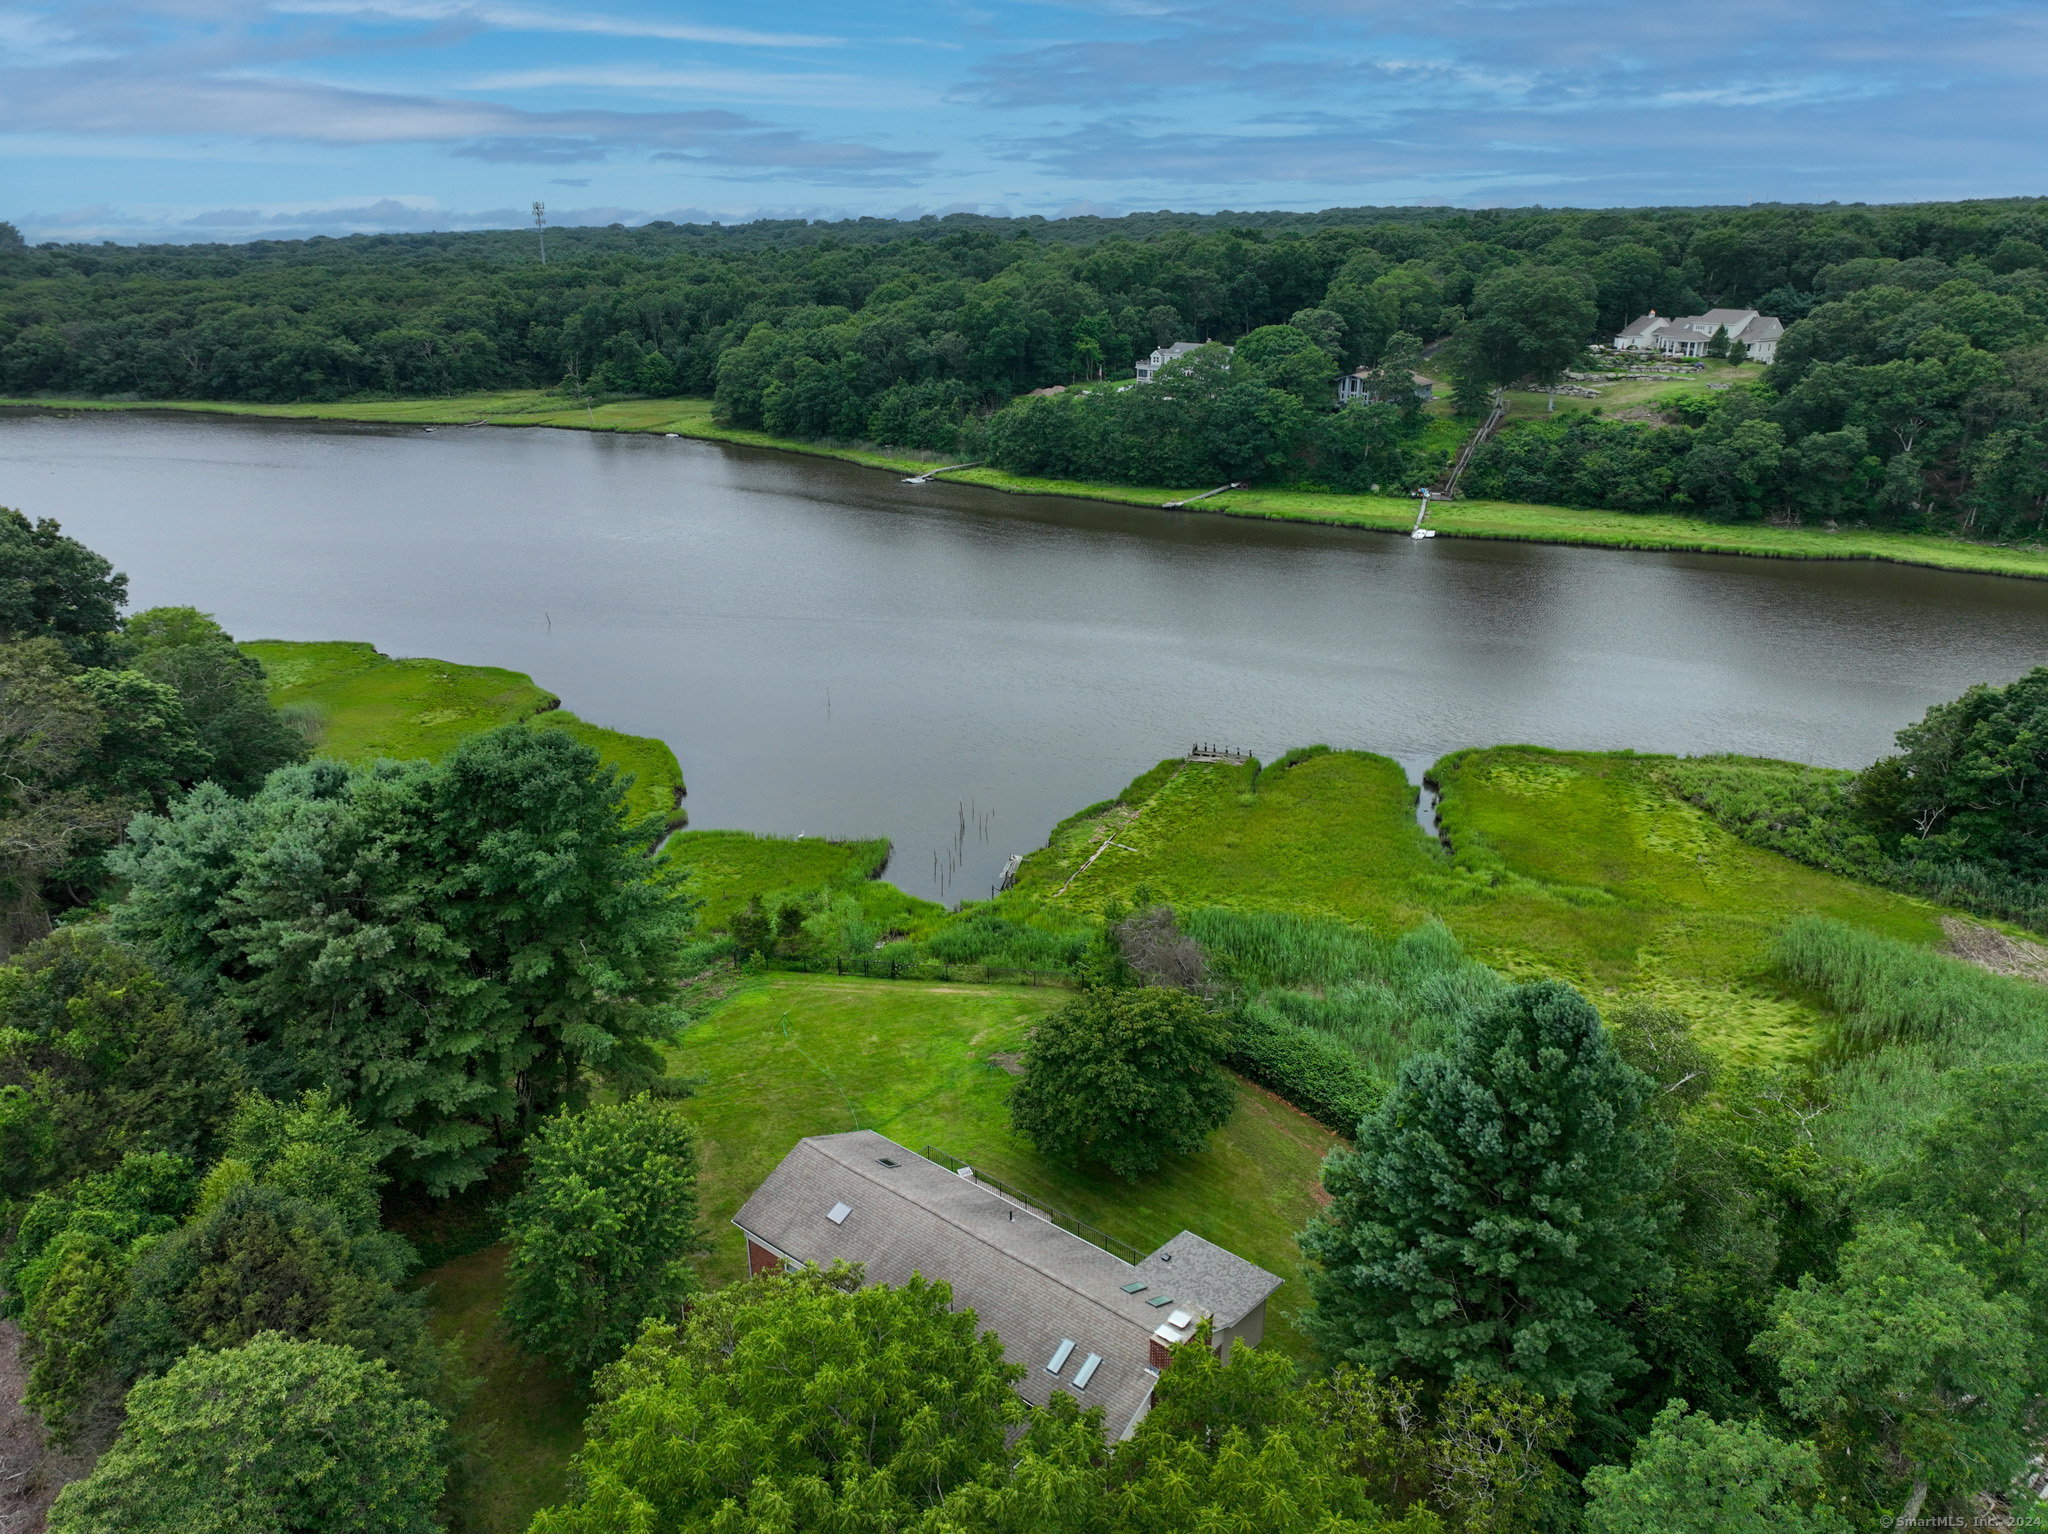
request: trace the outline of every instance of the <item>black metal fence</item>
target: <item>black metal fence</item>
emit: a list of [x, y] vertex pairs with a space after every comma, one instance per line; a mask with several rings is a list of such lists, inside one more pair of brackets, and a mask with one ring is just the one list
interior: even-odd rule
[[[1057, 1227], [1075, 1234], [1133, 1266], [1141, 1262], [1144, 1255], [1138, 1248], [1023, 1191], [1000, 1179], [973, 1169], [970, 1174], [976, 1183], [990, 1188], [1006, 1198], [1038, 1214]], [[957, 1173], [967, 1168], [968, 1164], [930, 1145], [925, 1145], [920, 1152], [924, 1157]]]

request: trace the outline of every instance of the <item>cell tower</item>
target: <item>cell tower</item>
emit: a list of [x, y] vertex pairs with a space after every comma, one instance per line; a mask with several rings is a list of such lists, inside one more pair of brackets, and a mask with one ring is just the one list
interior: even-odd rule
[[545, 231], [546, 221], [544, 203], [536, 200], [532, 205], [532, 214], [539, 240], [540, 257], [541, 265], [546, 263], [545, 244]]

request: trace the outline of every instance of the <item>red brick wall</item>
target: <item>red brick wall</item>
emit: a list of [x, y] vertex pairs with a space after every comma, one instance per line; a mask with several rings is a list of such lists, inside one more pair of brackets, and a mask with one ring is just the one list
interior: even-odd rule
[[782, 1266], [780, 1259], [749, 1237], [747, 1243], [747, 1251], [750, 1276], [757, 1276], [763, 1272], [777, 1270]]

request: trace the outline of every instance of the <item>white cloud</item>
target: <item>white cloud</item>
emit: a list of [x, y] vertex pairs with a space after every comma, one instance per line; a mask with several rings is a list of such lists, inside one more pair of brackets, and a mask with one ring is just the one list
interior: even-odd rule
[[659, 22], [580, 11], [564, 12], [531, 7], [450, 0], [274, 0], [270, 9], [283, 14], [335, 16], [478, 25], [513, 31], [567, 33], [746, 46], [789, 48], [825, 48], [843, 46], [844, 38], [811, 34], [768, 32], [722, 26], [674, 22]]

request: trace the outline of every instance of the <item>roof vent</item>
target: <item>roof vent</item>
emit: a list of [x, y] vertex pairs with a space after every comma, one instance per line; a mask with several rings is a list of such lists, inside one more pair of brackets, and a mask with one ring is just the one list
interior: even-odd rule
[[889, 1157], [878, 1157], [878, 1164], [893, 1169], [898, 1167], [899, 1163], [895, 1160]]
[[1063, 1339], [1046, 1366], [1047, 1372], [1056, 1375], [1060, 1373], [1076, 1345], [1071, 1339]]
[[1074, 1389], [1085, 1390], [1102, 1361], [1101, 1356], [1094, 1353], [1089, 1353], [1074, 1378]]
[[1176, 1309], [1167, 1317], [1167, 1324], [1176, 1329], [1185, 1329], [1195, 1319], [1190, 1313], [1184, 1310]]
[[851, 1206], [843, 1202], [836, 1202], [828, 1212], [826, 1218], [837, 1226], [843, 1224], [852, 1211]]

